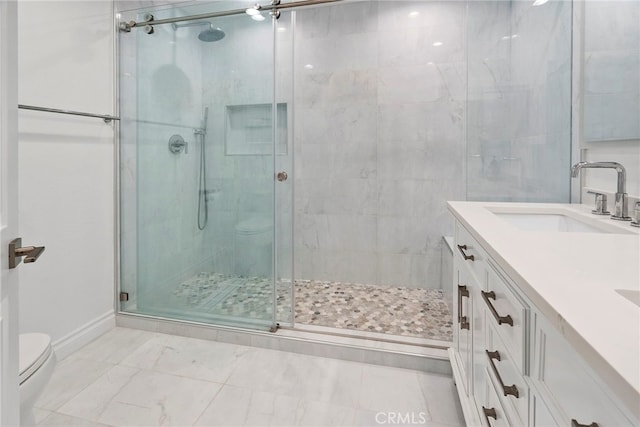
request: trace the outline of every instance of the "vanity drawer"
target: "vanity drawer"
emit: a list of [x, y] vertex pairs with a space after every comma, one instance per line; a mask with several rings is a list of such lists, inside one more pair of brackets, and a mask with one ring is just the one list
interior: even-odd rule
[[479, 411], [483, 426], [496, 427], [504, 427], [515, 426], [515, 424], [511, 423], [508, 418], [505, 410], [501, 403], [495, 388], [494, 387], [487, 371], [485, 371], [485, 404], [480, 406]]
[[492, 266], [487, 268], [488, 278], [488, 290], [481, 293], [482, 301], [488, 312], [487, 324], [495, 326], [495, 330], [506, 346], [513, 362], [521, 374], [527, 374], [525, 359], [527, 352], [526, 332], [528, 310], [525, 305], [516, 295], [498, 272]]
[[480, 284], [484, 287], [485, 281], [485, 271], [487, 258], [488, 258], [485, 252], [480, 245], [471, 235], [460, 222], [456, 221], [455, 230], [454, 255], [464, 261], [464, 264], [475, 277]]
[[506, 346], [496, 332], [496, 326], [490, 324], [491, 320], [490, 318], [491, 314], [487, 312], [486, 324], [488, 325], [486, 339], [486, 349], [483, 353], [488, 371], [502, 404], [509, 413], [513, 425], [524, 426], [528, 418], [529, 390], [528, 386], [515, 362], [508, 351]]
[[541, 384], [547, 395], [546, 401], [552, 402], [559, 414], [559, 425], [573, 426], [573, 420], [580, 425], [590, 425], [597, 422], [598, 427], [638, 425], [636, 421], [630, 420], [613, 402], [611, 393], [598, 383], [595, 375], [560, 333], [544, 319], [536, 317], [535, 322], [535, 347], [532, 362], [532, 377], [536, 384]]

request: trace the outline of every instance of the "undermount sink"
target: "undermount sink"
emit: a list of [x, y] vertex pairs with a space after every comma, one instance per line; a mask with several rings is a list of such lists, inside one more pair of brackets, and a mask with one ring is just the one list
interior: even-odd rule
[[640, 307], [640, 290], [617, 289], [616, 289], [615, 291], [622, 296], [633, 303]]
[[605, 224], [580, 218], [580, 216], [567, 211], [531, 211], [526, 209], [518, 210], [496, 210], [489, 208], [492, 213], [504, 221], [524, 231], [553, 232], [605, 233], [610, 234], [627, 234], [628, 232], [613, 225]]

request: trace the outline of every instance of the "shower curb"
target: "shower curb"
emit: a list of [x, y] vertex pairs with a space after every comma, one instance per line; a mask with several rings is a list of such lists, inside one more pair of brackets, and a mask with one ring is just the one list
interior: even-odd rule
[[408, 369], [451, 376], [452, 370], [448, 355], [447, 348], [416, 345], [396, 344], [366, 339], [337, 337], [327, 334], [286, 329], [282, 329], [275, 333], [248, 330], [239, 328], [217, 326], [145, 316], [119, 313], [116, 317], [116, 326], [138, 329], [154, 332], [262, 348], [308, 355]]

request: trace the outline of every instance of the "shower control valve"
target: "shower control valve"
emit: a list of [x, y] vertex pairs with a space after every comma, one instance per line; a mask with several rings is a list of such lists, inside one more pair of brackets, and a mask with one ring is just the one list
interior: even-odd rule
[[175, 134], [170, 137], [168, 144], [169, 151], [174, 154], [179, 154], [183, 152], [188, 155], [188, 144], [181, 135]]

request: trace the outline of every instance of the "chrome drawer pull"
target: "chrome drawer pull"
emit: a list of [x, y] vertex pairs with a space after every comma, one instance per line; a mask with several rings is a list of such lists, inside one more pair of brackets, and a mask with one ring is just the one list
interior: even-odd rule
[[490, 299], [496, 300], [496, 296], [494, 291], [484, 292], [486, 291], [481, 291], [482, 297], [499, 325], [505, 323], [513, 327], [513, 320], [510, 315], [504, 316], [500, 316], [497, 312], [495, 308], [489, 300]]
[[469, 330], [470, 327], [467, 316], [462, 316], [462, 297], [469, 297], [469, 292], [466, 285], [458, 285], [458, 323], [460, 323], [460, 328]]
[[500, 361], [501, 359], [500, 355], [498, 351], [490, 352], [486, 349], [485, 351], [489, 359], [489, 362], [491, 367], [503, 390], [504, 396], [512, 395], [519, 399], [519, 393], [517, 388], [515, 384], [510, 386], [506, 386], [503, 381], [494, 363], [493, 359]]
[[571, 427], [599, 427], [599, 426], [596, 422], [592, 422], [592, 423], [587, 425], [578, 423], [575, 419], [571, 419]]
[[491, 424], [489, 420], [489, 418], [494, 418], [492, 419], [497, 420], [497, 414], [495, 409], [493, 408], [487, 408], [483, 406], [482, 407], [483, 413], [485, 417], [487, 424], [487, 425], [491, 426]]
[[467, 245], [457, 245], [458, 250], [459, 250], [462, 255], [464, 259], [464, 260], [468, 260], [475, 261], [475, 259], [474, 255], [468, 255], [463, 251], [467, 250]]

